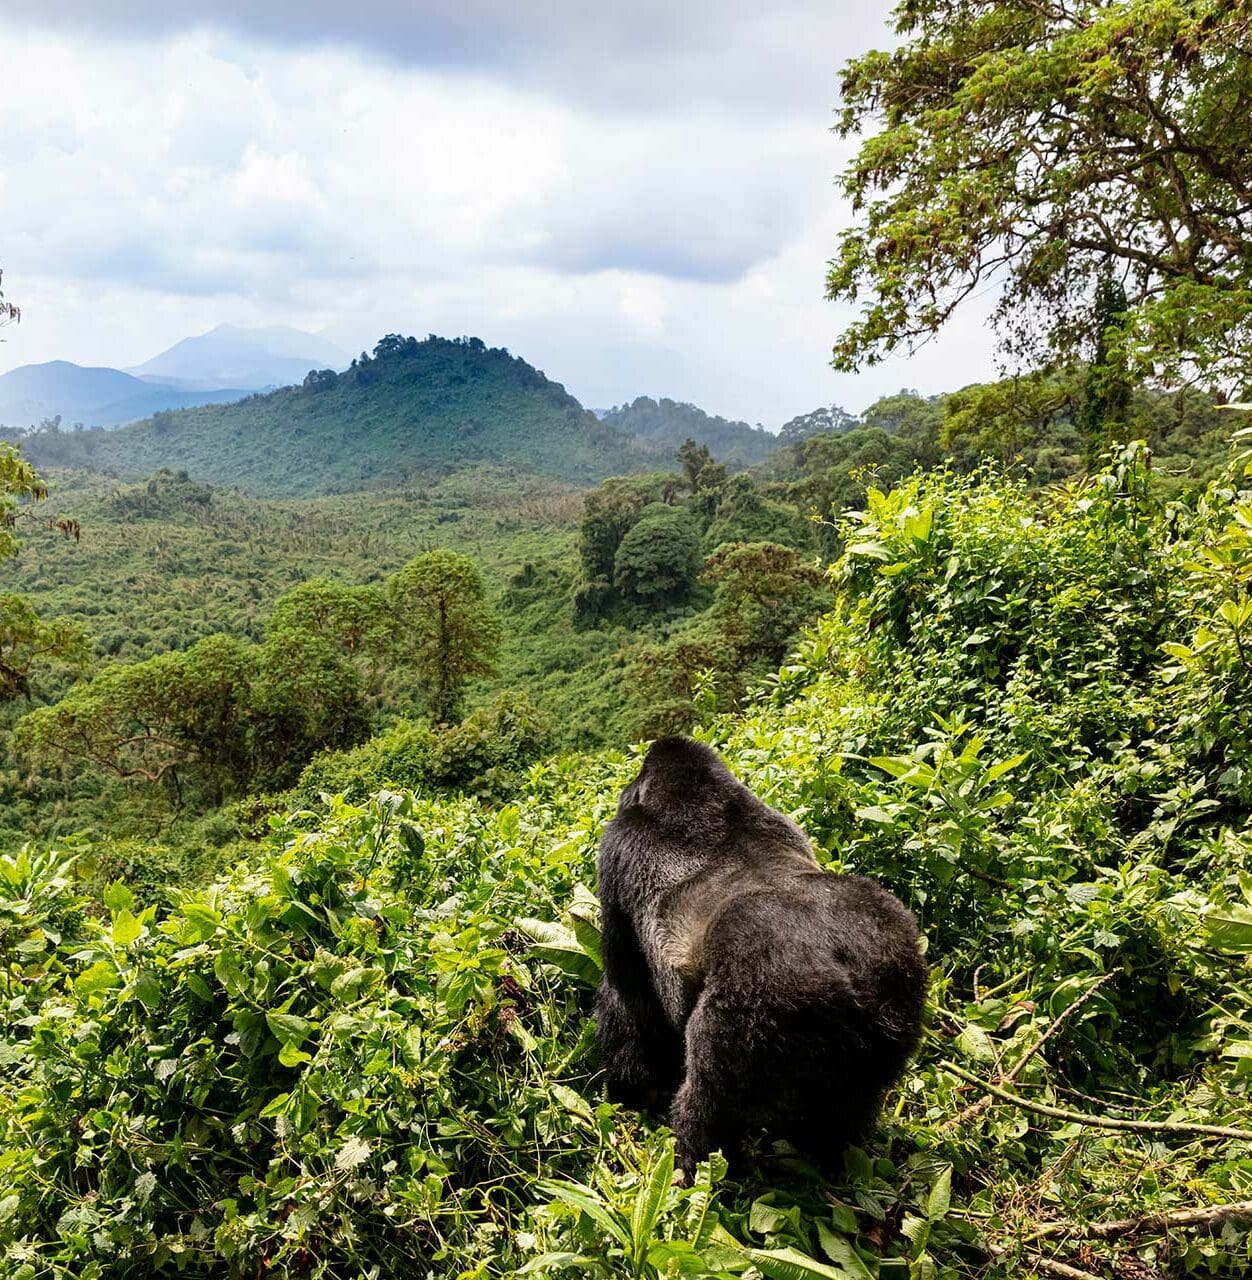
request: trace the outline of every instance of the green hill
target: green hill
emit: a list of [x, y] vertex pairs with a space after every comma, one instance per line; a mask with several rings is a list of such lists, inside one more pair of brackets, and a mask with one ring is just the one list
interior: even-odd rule
[[186, 470], [195, 480], [242, 488], [260, 496], [291, 497], [387, 488], [445, 476], [467, 464], [486, 460], [529, 473], [575, 483], [591, 483], [608, 475], [655, 465], [655, 459], [615, 428], [601, 423], [561, 387], [519, 358], [474, 338], [418, 340], [390, 335], [340, 375], [328, 370], [310, 372], [302, 385], [250, 397], [232, 404], [165, 413], [114, 432], [36, 432], [23, 441], [24, 452], [40, 465], [83, 467], [133, 479], [163, 468]]
[[762, 427], [710, 415], [693, 404], [640, 396], [630, 403], [613, 408], [601, 414], [601, 421], [611, 427], [636, 437], [643, 443], [669, 455], [689, 437], [707, 446], [718, 460], [747, 466], [763, 461], [779, 444], [778, 438]]

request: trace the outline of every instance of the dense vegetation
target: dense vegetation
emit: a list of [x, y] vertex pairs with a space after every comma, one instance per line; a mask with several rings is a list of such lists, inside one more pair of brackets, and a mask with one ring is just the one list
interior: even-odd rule
[[[630, 405], [653, 445], [597, 421], [534, 369], [478, 342], [387, 338], [343, 374], [314, 370], [301, 387], [108, 435], [39, 430], [24, 443], [56, 472], [58, 515], [30, 463], [0, 447], [0, 555], [14, 590], [0, 597], [0, 998], [0, 1260], [14, 1280], [94, 1280], [123, 1275], [496, 1278], [538, 1274], [798, 1280], [1155, 1280], [1248, 1275], [1252, 1249], [1252, 428], [1236, 434], [1219, 398], [1245, 381], [1248, 339], [1247, 6], [1188, 0], [902, 2], [897, 46], [845, 69], [843, 132], [862, 134], [845, 186], [864, 215], [845, 232], [828, 285], [865, 308], [835, 349], [846, 368], [932, 332], [991, 273], [1009, 354], [1046, 356], [1020, 375], [929, 398], [901, 391], [854, 416], [834, 405], [791, 420], [768, 459], [732, 475], [745, 428], [667, 402]], [[768, 1143], [733, 1181], [718, 1157], [676, 1184], [669, 1133], [603, 1101], [589, 1020], [600, 959], [594, 847], [639, 754], [625, 742], [664, 729], [693, 730], [719, 747], [745, 782], [809, 831], [824, 866], [872, 874], [910, 904], [923, 928], [932, 976], [924, 1044], [871, 1136], [833, 1181]]]
[[640, 454], [627, 437], [600, 422], [563, 389], [522, 360], [473, 338], [449, 340], [432, 336], [422, 342], [389, 334], [342, 373], [313, 370], [303, 384], [231, 403], [160, 414], [146, 422], [107, 432], [38, 429], [23, 440], [27, 456], [42, 466], [86, 467], [134, 480], [159, 469], [187, 470], [196, 481], [243, 488], [257, 495], [284, 497], [395, 487], [435, 480], [475, 461], [490, 460], [535, 475], [586, 482], [638, 466]]
[[1192, 377], [1230, 389], [1245, 385], [1252, 351], [1252, 222], [1248, 87], [1252, 80], [1252, 7], [1244, 0], [1081, 0], [1057, 5], [1028, 0], [903, 0], [893, 10], [897, 37], [891, 50], [873, 50], [843, 67], [838, 131], [859, 142], [840, 184], [859, 215], [842, 234], [828, 277], [828, 294], [860, 308], [835, 345], [835, 363], [850, 370], [935, 333], [972, 294], [998, 294], [994, 323], [1006, 353], [1031, 367], [1086, 359], [1113, 375]]
[[1252, 496], [1241, 468], [1188, 504], [1167, 503], [1139, 448], [1126, 449], [1092, 480], [1038, 493], [1010, 477], [939, 472], [869, 496], [831, 576], [838, 603], [746, 716], [707, 721], [704, 731], [751, 786], [806, 825], [828, 865], [876, 874], [914, 907], [928, 937], [933, 987], [926, 1043], [873, 1140], [832, 1187], [777, 1151], [745, 1182], [726, 1182], [716, 1161], [691, 1187], [673, 1186], [670, 1137], [600, 1100], [586, 1031], [597, 957], [592, 861], [597, 834], [634, 762], [619, 753], [550, 760], [532, 768], [503, 805], [390, 791], [281, 820], [238, 866], [204, 889], [136, 892], [122, 883], [85, 897], [81, 858], [41, 847], [0, 862], [0, 934], [9, 1017], [0, 1041], [0, 1242], [15, 1277], [85, 1276], [157, 1269], [185, 1275], [508, 1275], [520, 1273], [822, 1277], [1055, 1274], [1243, 1276], [1249, 1263], [1252, 1018], [1252, 664]]
[[777, 438], [762, 427], [711, 415], [689, 403], [640, 396], [630, 403], [612, 408], [600, 414], [603, 422], [668, 455], [689, 439], [695, 439], [723, 461], [741, 466], [762, 462], [778, 443]]

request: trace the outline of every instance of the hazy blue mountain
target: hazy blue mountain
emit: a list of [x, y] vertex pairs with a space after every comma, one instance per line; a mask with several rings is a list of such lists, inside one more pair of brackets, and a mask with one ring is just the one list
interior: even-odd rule
[[778, 444], [778, 438], [762, 427], [710, 415], [694, 405], [665, 398], [657, 400], [642, 395], [630, 403], [598, 413], [601, 420], [619, 430], [636, 437], [651, 449], [672, 459], [673, 452], [689, 438], [707, 446], [719, 461], [749, 465], [762, 461]]
[[113, 426], [148, 417], [159, 411], [236, 400], [249, 393], [246, 389], [230, 388], [193, 390], [147, 382], [127, 373], [107, 367], [84, 367], [63, 360], [23, 366], [0, 376], [0, 424], [10, 427], [29, 427], [46, 418], [60, 417], [65, 426], [80, 422], [87, 426]]
[[324, 337], [285, 327], [247, 328], [223, 324], [204, 334], [185, 339], [127, 372], [147, 381], [156, 381], [186, 388], [244, 388], [254, 390], [300, 383], [311, 369], [331, 368], [339, 371], [348, 365], [351, 357]]

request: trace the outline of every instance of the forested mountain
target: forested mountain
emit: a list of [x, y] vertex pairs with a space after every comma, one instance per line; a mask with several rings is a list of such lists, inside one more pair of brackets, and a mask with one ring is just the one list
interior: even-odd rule
[[80, 423], [87, 426], [109, 427], [145, 418], [157, 412], [236, 400], [248, 394], [246, 389], [235, 388], [193, 389], [148, 381], [110, 367], [86, 367], [60, 360], [18, 367], [0, 377], [0, 423], [11, 428], [30, 427], [45, 419], [59, 417], [66, 423]]
[[630, 403], [613, 408], [601, 414], [601, 420], [668, 455], [688, 438], [707, 446], [717, 458], [732, 464], [749, 465], [762, 461], [777, 445], [777, 438], [762, 427], [710, 415], [694, 405], [665, 398], [657, 400], [642, 395]]
[[474, 338], [417, 340], [389, 334], [340, 375], [331, 370], [311, 371], [302, 384], [229, 404], [158, 415], [148, 421], [108, 433], [37, 432], [24, 439], [25, 454], [40, 464], [83, 467], [135, 479], [162, 468], [186, 470], [195, 480], [240, 487], [259, 495], [288, 497], [389, 487], [445, 474], [480, 459], [566, 482], [588, 482], [646, 465], [623, 433], [599, 421], [560, 386], [519, 358]]

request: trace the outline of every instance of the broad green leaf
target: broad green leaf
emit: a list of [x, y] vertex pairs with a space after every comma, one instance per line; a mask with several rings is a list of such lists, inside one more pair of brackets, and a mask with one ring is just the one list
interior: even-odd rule
[[762, 1273], [771, 1280], [847, 1280], [848, 1273], [842, 1268], [821, 1263], [793, 1248], [774, 1250], [746, 1249], [747, 1255]]
[[836, 1263], [853, 1280], [874, 1280], [874, 1273], [856, 1251], [852, 1243], [819, 1218], [816, 1223], [820, 1246], [830, 1260]]
[[537, 1184], [540, 1191], [586, 1214], [623, 1247], [629, 1251], [632, 1247], [631, 1234], [625, 1223], [617, 1218], [605, 1205], [591, 1189], [581, 1184], [543, 1181]]
[[636, 1197], [632, 1215], [632, 1234], [637, 1258], [650, 1240], [662, 1207], [672, 1186], [674, 1166], [673, 1149], [667, 1145], [661, 1156], [652, 1168], [649, 1176]]
[[1239, 904], [1233, 904], [1211, 912], [1205, 917], [1204, 922], [1208, 942], [1219, 950], [1241, 954], [1252, 954], [1252, 908]]
[[928, 1219], [933, 1222], [941, 1219], [946, 1216], [950, 1205], [952, 1168], [949, 1164], [940, 1172], [932, 1186], [928, 1196], [926, 1210]]
[[124, 908], [115, 912], [113, 916], [111, 934], [113, 943], [119, 947], [127, 947], [134, 942], [145, 932], [145, 928], [129, 909]]
[[281, 1044], [297, 1047], [311, 1034], [313, 1028], [311, 1023], [302, 1017], [290, 1013], [266, 1012], [266, 1021], [271, 1032]]
[[993, 1043], [987, 1031], [973, 1023], [966, 1023], [955, 1042], [956, 1049], [964, 1056], [982, 1062], [990, 1062], [995, 1060], [995, 1052]]
[[98, 960], [80, 973], [75, 980], [74, 985], [78, 995], [89, 996], [120, 986], [121, 979], [114, 964], [105, 960]]

